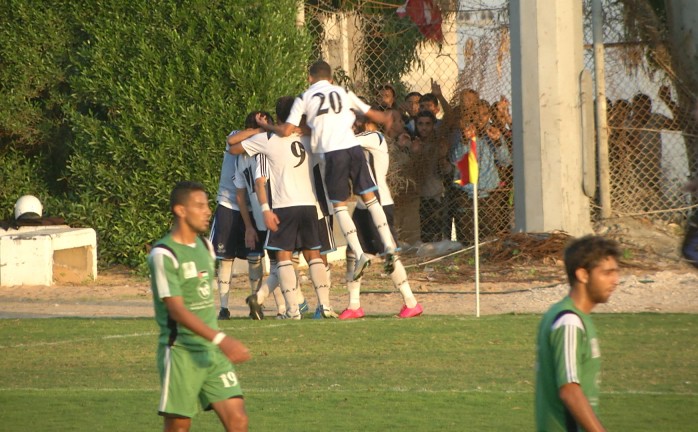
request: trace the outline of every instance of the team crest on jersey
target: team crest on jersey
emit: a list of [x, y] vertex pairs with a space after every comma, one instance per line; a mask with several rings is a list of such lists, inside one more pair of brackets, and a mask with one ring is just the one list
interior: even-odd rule
[[198, 277], [196, 266], [194, 262], [185, 262], [182, 264], [183, 274], [184, 278], [187, 279]]
[[198, 288], [198, 292], [200, 297], [202, 298], [206, 298], [210, 297], [211, 291], [210, 286], [207, 279], [201, 279]]
[[225, 252], [225, 247], [224, 243], [218, 243], [216, 248], [217, 252], [217, 253], [221, 254]]
[[209, 283], [208, 282], [208, 271], [203, 270], [198, 272], [198, 277], [200, 282], [198, 288], [199, 295], [203, 298], [208, 298], [211, 292]]
[[597, 338], [592, 338], [590, 342], [591, 348], [591, 357], [593, 358], [597, 358], [601, 356], [600, 351], [599, 343]]

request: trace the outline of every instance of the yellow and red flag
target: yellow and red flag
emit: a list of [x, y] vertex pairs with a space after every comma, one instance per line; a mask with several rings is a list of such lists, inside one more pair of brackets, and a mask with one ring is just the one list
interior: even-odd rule
[[460, 179], [455, 181], [455, 183], [462, 186], [470, 183], [477, 186], [479, 171], [477, 157], [477, 146], [476, 137], [472, 137], [470, 141], [469, 150], [457, 163], [456, 165], [460, 173]]

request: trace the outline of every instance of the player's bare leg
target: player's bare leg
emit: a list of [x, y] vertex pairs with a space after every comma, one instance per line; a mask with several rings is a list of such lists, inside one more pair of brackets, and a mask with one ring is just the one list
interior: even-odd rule
[[249, 420], [246, 412], [243, 398], [237, 397], [228, 399], [210, 404], [223, 424], [227, 432], [247, 432]]

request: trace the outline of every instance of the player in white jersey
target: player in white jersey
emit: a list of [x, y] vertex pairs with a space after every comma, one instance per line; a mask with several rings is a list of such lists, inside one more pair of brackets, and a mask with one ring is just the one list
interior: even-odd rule
[[[218, 204], [213, 219], [210, 240], [214, 246], [218, 263], [217, 280], [221, 308], [217, 319], [230, 319], [229, 305], [229, 294], [232, 277], [234, 259], [248, 259], [248, 273], [251, 286], [256, 286], [262, 274], [262, 266], [260, 258], [250, 254], [250, 250], [245, 246], [245, 227], [242, 214], [237, 203], [237, 191], [233, 179], [235, 174], [238, 157], [229, 153], [229, 143], [226, 147], [221, 170], [217, 200]], [[248, 115], [245, 121], [245, 128], [257, 127], [255, 119], [257, 112], [253, 112]], [[239, 132], [234, 130], [228, 136], [228, 140]]]
[[[248, 155], [264, 154], [266, 162], [260, 161], [262, 174], [269, 179], [269, 201], [261, 203], [266, 226], [269, 230], [265, 246], [268, 249], [277, 251], [279, 280], [287, 305], [287, 317], [293, 319], [301, 319], [301, 314], [295, 302], [297, 286], [296, 274], [292, 265], [291, 258], [294, 250], [301, 249], [309, 266], [310, 277], [318, 297], [319, 313], [326, 318], [336, 318], [337, 314], [332, 309], [329, 298], [329, 285], [324, 265], [320, 255], [321, 241], [318, 233], [317, 200], [311, 170], [309, 137], [300, 133], [301, 129], [297, 128], [294, 133], [284, 137], [269, 133], [256, 134], [231, 147], [229, 151], [236, 155], [246, 151]], [[286, 121], [293, 102], [293, 97], [282, 97], [277, 102], [277, 118], [281, 121]], [[256, 305], [256, 297], [250, 296], [248, 303], [252, 311]]]
[[[232, 155], [229, 151], [230, 146], [241, 142], [250, 135], [250, 131], [261, 131], [254, 120], [256, 113], [262, 113], [273, 122], [273, 118], [268, 112], [257, 111], [248, 115], [247, 130], [228, 137], [226, 151], [230, 156], [236, 158], [236, 168], [233, 183], [237, 191], [237, 203], [240, 208], [240, 214], [244, 224], [244, 237], [245, 245], [252, 250], [251, 255], [248, 259], [250, 263], [259, 261], [259, 278], [251, 279], [251, 294], [261, 293], [260, 304], [272, 293], [277, 306], [277, 317], [286, 316], [286, 303], [284, 297], [279, 288], [276, 253], [272, 251], [269, 252], [270, 269], [269, 275], [265, 280], [261, 280], [262, 271], [261, 260], [263, 259], [264, 251], [263, 243], [266, 238], [266, 227], [256, 194], [255, 182], [261, 175], [256, 159], [244, 153], [239, 155]], [[300, 311], [304, 312], [308, 310], [308, 304], [299, 288], [297, 298]], [[257, 320], [263, 319], [264, 315], [261, 308], [254, 313], [250, 313], [250, 318]], [[294, 263], [297, 268], [298, 261], [295, 256]]]
[[350, 181], [354, 192], [359, 194], [367, 206], [384, 246], [386, 272], [392, 273], [396, 246], [384, 213], [374, 193], [377, 188], [370, 176], [364, 156], [352, 131], [355, 115], [352, 109], [357, 109], [372, 120], [390, 127], [393, 118], [384, 112], [374, 110], [352, 93], [332, 84], [332, 69], [325, 61], [317, 61], [309, 68], [309, 81], [311, 85], [305, 93], [295, 100], [289, 116], [285, 123], [274, 125], [258, 117], [258, 125], [283, 137], [290, 135], [299, 124], [303, 115], [307, 116], [307, 123], [312, 131], [311, 147], [313, 152], [324, 155], [325, 165], [324, 176], [327, 194], [332, 202], [336, 218], [348, 243], [359, 257], [353, 275], [358, 279], [370, 262], [369, 257], [364, 253], [357, 236], [356, 229], [347, 208], [347, 202], [351, 195]]
[[[389, 165], [389, 156], [388, 145], [382, 133], [375, 131], [375, 125], [367, 121], [357, 121], [357, 125], [362, 124], [361, 128], [367, 131], [356, 130], [359, 142], [365, 153], [372, 174], [379, 188], [378, 197], [383, 208], [390, 228], [394, 231], [393, 220], [393, 200], [386, 181]], [[389, 274], [393, 284], [403, 297], [404, 304], [397, 316], [401, 318], [409, 318], [421, 315], [423, 311], [422, 307], [416, 300], [410, 287], [405, 269], [400, 260], [396, 258], [394, 264], [394, 271]], [[363, 202], [359, 200], [353, 215], [353, 220], [357, 228], [359, 240], [365, 251], [369, 253], [375, 253], [379, 251], [381, 246], [380, 239]], [[346, 258], [347, 266], [347, 287], [349, 294], [349, 306], [339, 315], [339, 319], [353, 319], [360, 318], [365, 315], [360, 303], [360, 285], [361, 279], [355, 279], [353, 274], [355, 255], [351, 249], [347, 248]]]
[[[263, 215], [256, 196], [255, 187], [255, 179], [261, 175], [256, 159], [245, 154], [238, 155], [236, 175], [234, 181], [237, 191], [237, 200], [245, 226], [245, 244], [251, 250], [247, 260], [263, 260], [264, 254], [263, 243], [266, 237], [267, 228], [264, 223]], [[268, 295], [271, 290], [273, 294], [277, 305], [278, 316], [286, 313], [286, 304], [283, 295], [278, 287], [278, 278], [276, 274], [276, 256], [274, 252], [269, 254], [271, 266], [269, 277], [263, 282], [260, 273], [255, 285], [251, 285], [251, 294], [256, 294], [263, 286]], [[241, 141], [244, 134], [240, 134], [228, 140], [229, 146]], [[298, 300], [299, 306], [304, 304], [307, 311], [307, 304], [300, 290]], [[263, 314], [250, 314], [251, 319], [263, 319]]]

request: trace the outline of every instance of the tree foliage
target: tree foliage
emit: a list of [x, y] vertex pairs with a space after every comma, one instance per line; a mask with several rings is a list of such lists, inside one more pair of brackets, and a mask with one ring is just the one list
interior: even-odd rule
[[225, 136], [230, 130], [242, 127], [242, 121], [249, 110], [273, 108], [277, 96], [297, 93], [304, 85], [310, 39], [295, 27], [295, 0], [250, 2], [198, 0], [145, 3], [126, 1], [95, 2], [71, 0], [51, 3], [50, 7], [28, 1], [9, 2], [1, 12], [2, 36], [0, 43], [0, 94], [9, 102], [0, 108], [0, 151], [3, 161], [1, 203], [4, 209], [24, 192], [39, 195], [51, 215], [64, 217], [74, 226], [92, 226], [98, 231], [101, 263], [142, 264], [146, 245], [168, 229], [168, 194], [176, 180], [191, 179], [203, 182], [214, 198], [217, 188]]

